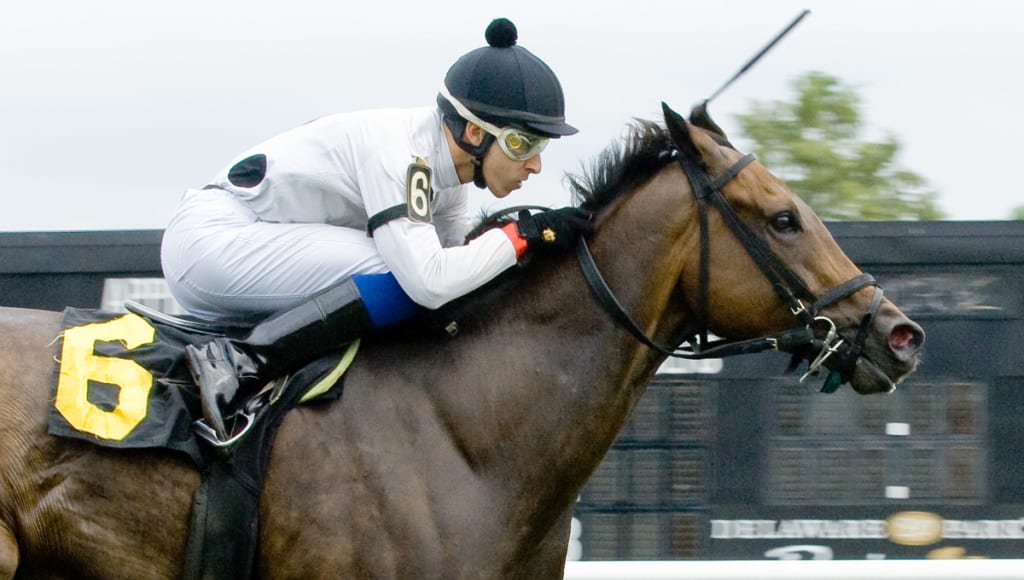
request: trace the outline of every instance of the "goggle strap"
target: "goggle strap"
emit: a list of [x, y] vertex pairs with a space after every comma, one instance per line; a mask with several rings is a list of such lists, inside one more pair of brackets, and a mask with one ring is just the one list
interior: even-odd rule
[[498, 136], [501, 132], [500, 128], [488, 122], [481, 119], [474, 114], [464, 105], [454, 97], [450, 93], [443, 83], [440, 90], [441, 95], [455, 108], [459, 115], [493, 135]]

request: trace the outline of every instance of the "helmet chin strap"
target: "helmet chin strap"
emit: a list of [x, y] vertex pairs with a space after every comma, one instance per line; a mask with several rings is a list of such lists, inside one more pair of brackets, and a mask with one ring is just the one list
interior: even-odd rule
[[486, 132], [480, 144], [475, 146], [465, 142], [460, 138], [457, 142], [461, 148], [473, 156], [473, 182], [479, 189], [487, 189], [487, 184], [483, 172], [484, 157], [487, 151], [495, 141], [495, 137]]
[[483, 170], [483, 162], [485, 154], [495, 141], [495, 137], [488, 132], [482, 131], [483, 137], [480, 143], [475, 145], [464, 140], [464, 133], [467, 121], [458, 116], [445, 114], [444, 121], [451, 133], [456, 144], [463, 150], [473, 156], [473, 164], [474, 168], [473, 183], [479, 188], [483, 189], [487, 188]]
[[486, 189], [487, 185], [483, 172], [483, 157], [478, 157], [473, 160], [474, 169], [473, 182], [479, 189]]

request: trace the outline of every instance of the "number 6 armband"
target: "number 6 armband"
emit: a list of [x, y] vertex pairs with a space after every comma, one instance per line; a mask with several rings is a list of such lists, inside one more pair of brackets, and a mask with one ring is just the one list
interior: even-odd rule
[[433, 223], [432, 207], [434, 200], [434, 192], [431, 185], [431, 179], [432, 171], [421, 157], [416, 157], [413, 163], [409, 165], [407, 172], [406, 187], [406, 202], [385, 209], [369, 217], [367, 224], [367, 236], [372, 237], [375, 230], [386, 223], [401, 217], [406, 217], [415, 222], [428, 224]]

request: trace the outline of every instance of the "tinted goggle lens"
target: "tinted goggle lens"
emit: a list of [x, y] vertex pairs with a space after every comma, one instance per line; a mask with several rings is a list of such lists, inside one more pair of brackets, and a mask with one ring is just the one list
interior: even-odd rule
[[506, 127], [496, 136], [499, 146], [507, 156], [514, 160], [523, 161], [531, 158], [541, 153], [551, 139], [530, 134], [514, 128]]

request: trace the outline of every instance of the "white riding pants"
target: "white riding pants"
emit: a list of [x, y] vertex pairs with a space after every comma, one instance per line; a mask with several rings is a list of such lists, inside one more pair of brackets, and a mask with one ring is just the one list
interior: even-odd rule
[[177, 212], [166, 229], [162, 240], [161, 257], [165, 278], [175, 299], [191, 314], [209, 320], [235, 320], [254, 315], [260, 316], [296, 305], [309, 296], [356, 274], [386, 272], [387, 268], [379, 255], [373, 240], [362, 230], [316, 223], [285, 223], [263, 222], [247, 207], [227, 192], [218, 189], [198, 190], [187, 190]]

